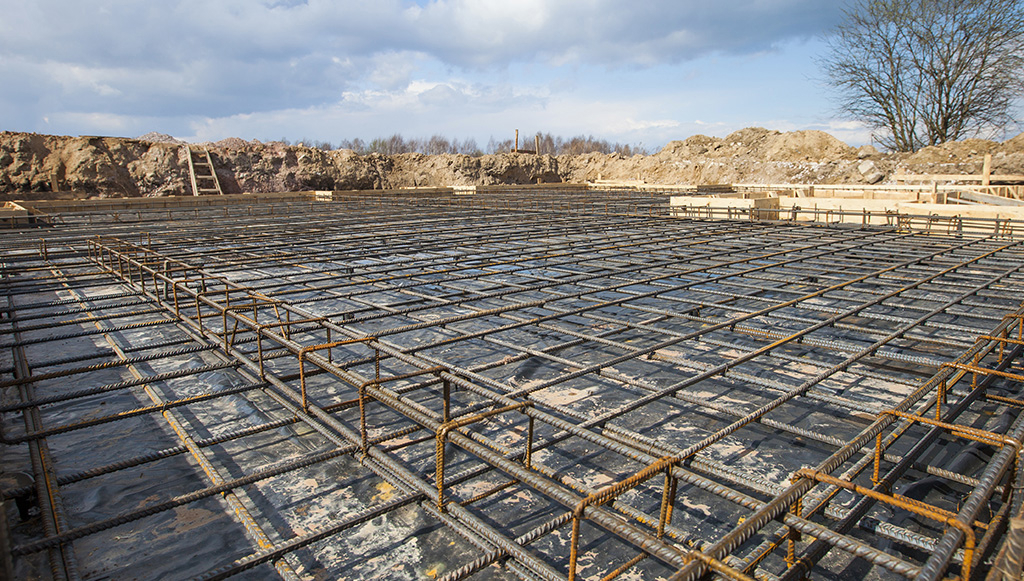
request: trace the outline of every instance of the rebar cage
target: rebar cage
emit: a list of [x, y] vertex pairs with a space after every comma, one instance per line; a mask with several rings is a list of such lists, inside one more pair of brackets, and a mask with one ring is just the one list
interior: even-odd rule
[[266, 201], [110, 210], [67, 207], [41, 227], [14, 229], [3, 236], [0, 325], [3, 527], [8, 569], [17, 577], [54, 579], [259, 577], [328, 578], [733, 579], [993, 578], [1020, 573], [1022, 346], [1024, 342], [1024, 247], [1005, 222], [992, 228], [916, 229], [906, 221], [885, 225], [818, 224], [750, 216], [728, 221], [671, 215], [665, 196], [581, 191], [564, 204], [539, 191], [471, 196], [448, 194], [295, 196]]

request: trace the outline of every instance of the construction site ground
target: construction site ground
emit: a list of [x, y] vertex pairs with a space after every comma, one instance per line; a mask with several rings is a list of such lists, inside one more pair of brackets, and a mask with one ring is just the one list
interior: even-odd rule
[[11, 221], [0, 236], [0, 427], [5, 555], [16, 579], [226, 578], [345, 579], [695, 579], [717, 575], [740, 579], [936, 579], [1020, 573], [1021, 441], [1024, 436], [1021, 349], [1024, 344], [1024, 232], [1011, 220], [987, 218], [938, 224], [923, 218], [851, 221], [791, 219], [783, 208], [686, 215], [662, 192], [467, 191], [183, 198], [168, 203], [67, 204]]

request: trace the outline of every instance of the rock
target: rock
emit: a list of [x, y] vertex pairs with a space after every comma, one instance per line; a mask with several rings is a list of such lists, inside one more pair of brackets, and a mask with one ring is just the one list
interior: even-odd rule
[[871, 160], [865, 160], [857, 164], [857, 170], [867, 183], [877, 183], [885, 179], [886, 174], [880, 171], [878, 166]]
[[867, 183], [872, 185], [877, 184], [885, 178], [885, 174], [879, 171], [875, 171], [868, 174], [864, 175], [864, 179]]
[[866, 158], [879, 155], [878, 151], [873, 145], [868, 144], [860, 147], [856, 150], [858, 159], [866, 159]]

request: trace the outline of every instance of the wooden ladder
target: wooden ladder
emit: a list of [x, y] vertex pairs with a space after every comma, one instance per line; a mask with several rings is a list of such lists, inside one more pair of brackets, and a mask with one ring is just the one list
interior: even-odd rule
[[218, 179], [208, 150], [204, 148], [195, 149], [190, 145], [186, 145], [187, 156], [192, 188], [195, 196], [206, 195], [224, 195]]

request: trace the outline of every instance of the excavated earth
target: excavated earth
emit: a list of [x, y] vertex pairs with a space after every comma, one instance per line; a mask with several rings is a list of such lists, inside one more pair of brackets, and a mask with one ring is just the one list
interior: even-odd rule
[[[993, 174], [1024, 174], [1024, 133], [1003, 143], [974, 139], [928, 147], [913, 154], [881, 153], [869, 145], [855, 149], [823, 131], [781, 132], [749, 127], [721, 138], [698, 135], [672, 142], [653, 155], [590, 154], [561, 156], [505, 153], [475, 157], [466, 155], [379, 154], [359, 155], [350, 150], [329, 151], [274, 142], [264, 143], [233, 138], [203, 145], [210, 150], [224, 193], [370, 189], [476, 185], [638, 180], [655, 184], [774, 183], [873, 184], [890, 182], [894, 173], [980, 173], [985, 154], [993, 154]], [[0, 199], [21, 199], [39, 197], [131, 197], [191, 194], [184, 145], [170, 137], [152, 133], [137, 139], [81, 136], [74, 137], [0, 131]]]

